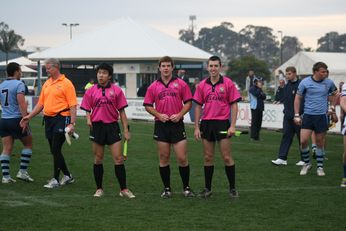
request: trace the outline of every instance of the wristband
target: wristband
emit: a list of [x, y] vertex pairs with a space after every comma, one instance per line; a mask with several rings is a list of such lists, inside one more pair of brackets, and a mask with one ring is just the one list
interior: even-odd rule
[[299, 114], [295, 114], [294, 117], [300, 117], [300, 115]]

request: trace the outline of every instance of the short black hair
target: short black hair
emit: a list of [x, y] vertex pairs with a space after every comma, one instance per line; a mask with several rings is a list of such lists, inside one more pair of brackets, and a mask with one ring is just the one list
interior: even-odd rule
[[323, 62], [318, 62], [314, 64], [312, 69], [314, 74], [316, 72], [319, 71], [320, 68], [328, 69], [328, 66]]
[[13, 77], [13, 76], [16, 71], [20, 70], [20, 66], [19, 64], [15, 62], [12, 62], [8, 64], [6, 69], [7, 73], [7, 74], [9, 77]]
[[209, 64], [209, 61], [219, 61], [220, 67], [221, 65], [221, 59], [217, 56], [213, 55], [215, 56], [212, 56], [209, 58], [207, 63]]
[[160, 67], [162, 62], [167, 62], [171, 63], [171, 65], [174, 69], [174, 60], [169, 56], [163, 56], [163, 57], [159, 59], [159, 67]]
[[109, 76], [113, 76], [113, 67], [107, 63], [102, 63], [96, 68], [96, 72], [98, 72], [100, 69], [108, 71]]

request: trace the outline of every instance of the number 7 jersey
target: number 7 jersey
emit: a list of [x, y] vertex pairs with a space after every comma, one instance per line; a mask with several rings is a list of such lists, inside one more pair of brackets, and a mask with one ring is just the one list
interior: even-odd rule
[[18, 103], [17, 99], [17, 95], [20, 94], [25, 94], [25, 86], [23, 82], [19, 80], [13, 79], [5, 79], [0, 85], [1, 100], [2, 114], [2, 118], [6, 119], [15, 118], [21, 118], [22, 116]]

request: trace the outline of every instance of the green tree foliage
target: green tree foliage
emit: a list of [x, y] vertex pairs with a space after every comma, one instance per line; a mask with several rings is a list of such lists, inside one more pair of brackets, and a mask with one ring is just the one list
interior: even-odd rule
[[[234, 27], [232, 23], [228, 22], [222, 22], [219, 26], [215, 26], [211, 28], [203, 28], [197, 33], [196, 40], [194, 32], [193, 34], [190, 29], [184, 30], [180, 30], [180, 39], [213, 54], [221, 56], [222, 58], [230, 60], [237, 59], [244, 56], [254, 56], [258, 59], [265, 61], [271, 69], [276, 68], [280, 63], [281, 52], [279, 39], [273, 30], [269, 27], [249, 25], [239, 31], [239, 33], [233, 30]], [[282, 61], [285, 62], [301, 50], [312, 51], [312, 48], [303, 48], [303, 45], [296, 36], [284, 36], [282, 40]], [[338, 47], [340, 48], [346, 49], [346, 35], [339, 36]], [[324, 47], [326, 42], [326, 40], [324, 37]]]
[[188, 29], [189, 30], [182, 29], [179, 31], [180, 39], [181, 40], [187, 43], [194, 45], [194, 41], [195, 41], [194, 39], [195, 35], [193, 31]]
[[337, 32], [328, 32], [330, 33], [326, 33], [325, 35], [318, 39], [318, 46], [317, 51], [326, 52], [346, 52], [346, 34], [339, 35]]
[[268, 27], [248, 25], [238, 33], [242, 36], [242, 46], [245, 50], [246, 55], [252, 55], [259, 59], [264, 60], [271, 66], [277, 65], [276, 58], [278, 51], [278, 42], [277, 42], [272, 29]]
[[227, 22], [222, 22], [221, 25], [210, 28], [203, 28], [199, 31], [198, 36], [194, 44], [196, 46], [213, 54], [214, 54], [231, 59], [237, 58], [240, 56], [241, 52], [240, 53], [241, 46], [238, 33], [232, 30], [234, 24]]
[[283, 39], [282, 43], [282, 47], [283, 63], [285, 62], [297, 53], [303, 50], [303, 46], [301, 42], [300, 43], [297, 37], [284, 36]]
[[248, 74], [249, 70], [253, 70], [254, 71], [256, 76], [262, 77], [264, 80], [269, 81], [270, 79], [270, 74], [268, 66], [266, 62], [258, 59], [254, 56], [245, 56], [238, 59], [235, 59], [229, 62], [228, 67], [227, 75], [230, 76], [233, 81], [237, 82], [237, 84], [242, 88], [240, 89], [244, 89], [245, 85], [245, 81]]
[[19, 46], [23, 46], [25, 40], [20, 35], [16, 34], [14, 30], [10, 29], [8, 25], [3, 22], [0, 22], [0, 50], [4, 52], [6, 55], [6, 64], [8, 61], [8, 57], [9, 53], [14, 51], [18, 51], [20, 50]]

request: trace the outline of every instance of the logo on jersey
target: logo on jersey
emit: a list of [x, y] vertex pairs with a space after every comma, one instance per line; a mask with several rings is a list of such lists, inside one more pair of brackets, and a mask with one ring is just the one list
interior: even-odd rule
[[224, 87], [221, 87], [219, 88], [220, 92], [224, 92], [225, 91]]
[[175, 97], [177, 96], [176, 92], [168, 90], [167, 90], [160, 92], [158, 95], [159, 100], [162, 100], [166, 97]]
[[221, 96], [219, 96], [215, 94], [209, 94], [208, 96], [207, 94], [206, 100], [207, 104], [208, 102], [217, 101], [222, 101], [225, 99]]
[[180, 85], [178, 83], [173, 83], [174, 88], [176, 88]]

